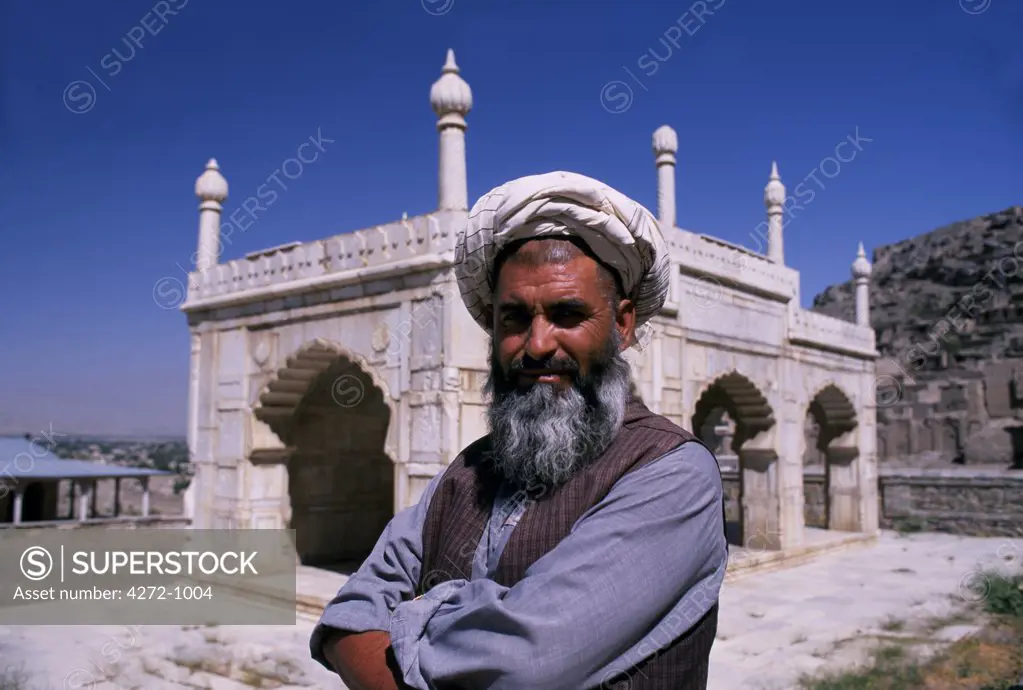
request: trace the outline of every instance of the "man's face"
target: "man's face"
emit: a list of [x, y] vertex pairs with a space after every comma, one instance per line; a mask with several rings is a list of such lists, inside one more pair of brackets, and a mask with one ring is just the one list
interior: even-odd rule
[[[594, 259], [580, 253], [575, 256], [562, 254], [557, 261], [537, 260], [538, 255], [512, 255], [500, 269], [495, 297], [494, 336], [490, 356], [491, 371], [484, 391], [494, 395], [487, 411], [494, 465], [507, 479], [521, 486], [557, 486], [606, 450], [621, 427], [630, 393], [630, 369], [622, 353], [622, 344], [632, 337], [635, 316], [630, 301], [613, 302]], [[528, 243], [518, 252], [543, 250], [542, 243]]]
[[581, 255], [566, 262], [550, 262], [537, 265], [511, 257], [500, 270], [494, 297], [494, 335], [497, 360], [506, 377], [523, 389], [537, 384], [550, 385], [562, 390], [569, 388], [577, 376], [589, 376], [595, 363], [606, 357], [605, 352], [613, 331], [617, 330], [621, 342], [630, 343], [634, 329], [634, 313], [629, 302], [612, 305], [601, 285], [597, 261], [587, 256]]

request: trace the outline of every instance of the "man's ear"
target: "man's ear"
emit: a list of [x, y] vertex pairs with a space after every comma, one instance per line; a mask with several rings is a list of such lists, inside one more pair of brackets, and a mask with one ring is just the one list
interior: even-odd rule
[[628, 299], [624, 299], [619, 302], [615, 314], [615, 326], [618, 331], [624, 349], [631, 346], [635, 337], [636, 325], [636, 315], [634, 302]]

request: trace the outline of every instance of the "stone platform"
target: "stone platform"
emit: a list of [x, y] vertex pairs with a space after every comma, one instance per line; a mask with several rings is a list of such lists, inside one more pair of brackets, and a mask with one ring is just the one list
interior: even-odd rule
[[726, 578], [730, 580], [750, 574], [790, 567], [812, 560], [818, 555], [860, 547], [870, 546], [876, 543], [879, 534], [841, 532], [815, 528], [805, 528], [801, 546], [780, 551], [761, 550], [731, 546]]

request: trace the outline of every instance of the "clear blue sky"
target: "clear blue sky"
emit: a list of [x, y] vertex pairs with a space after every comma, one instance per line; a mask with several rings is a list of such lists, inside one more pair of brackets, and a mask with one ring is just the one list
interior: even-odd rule
[[[0, 225], [3, 236], [0, 308], [0, 431], [57, 431], [185, 433], [189, 333], [184, 315], [154, 303], [153, 285], [166, 276], [180, 279], [196, 246], [198, 214], [192, 186], [208, 157], [217, 157], [233, 191], [225, 212], [230, 213], [317, 129], [333, 141], [262, 217], [229, 245], [223, 259], [289, 241], [315, 239], [433, 210], [436, 202], [437, 134], [427, 95], [451, 46], [476, 99], [467, 138], [470, 198], [512, 177], [555, 169], [571, 169], [601, 178], [654, 209], [657, 203], [650, 134], [665, 122], [679, 132], [678, 200], [680, 226], [751, 245], [748, 233], [763, 219], [762, 191], [774, 158], [790, 192], [855, 129], [871, 141], [825, 185], [786, 228], [786, 262], [802, 271], [803, 304], [826, 286], [846, 279], [859, 239], [871, 250], [944, 224], [1023, 203], [1023, 4], [1013, 0], [963, 0], [971, 15], [955, 0], [728, 0], [700, 25], [686, 2], [637, 0], [344, 0], [277, 3], [204, 0], [88, 2], [9, 0], [0, 4]], [[76, 79], [92, 82], [97, 98], [89, 112], [73, 113], [65, 105], [65, 88]], [[623, 113], [622, 86], [600, 93], [612, 79], [630, 84], [634, 99]], [[81, 84], [67, 94], [73, 109], [86, 106]], [[132, 56], [124, 37], [143, 35], [142, 23], [150, 26]], [[169, 6], [180, 11], [160, 21], [150, 10]]]

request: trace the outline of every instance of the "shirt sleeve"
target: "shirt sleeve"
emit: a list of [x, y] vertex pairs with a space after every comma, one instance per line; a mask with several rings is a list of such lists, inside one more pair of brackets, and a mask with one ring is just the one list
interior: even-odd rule
[[387, 525], [371, 553], [356, 572], [346, 582], [325, 609], [311, 636], [310, 649], [313, 658], [327, 668], [331, 668], [323, 653], [323, 643], [328, 635], [337, 630], [363, 632], [373, 630], [388, 631], [392, 612], [402, 599], [411, 597], [419, 580], [422, 561], [422, 534], [429, 503], [445, 472], [441, 472], [430, 481], [418, 503], [397, 513]]
[[647, 657], [691, 629], [717, 601], [727, 563], [720, 471], [712, 454], [699, 443], [688, 443], [619, 480], [604, 500], [583, 515], [566, 538], [529, 568], [524, 578], [509, 589], [487, 579], [448, 581], [430, 590], [424, 597], [398, 604], [391, 619], [390, 637], [406, 683], [422, 690], [451, 683], [494, 690], [595, 687]]

